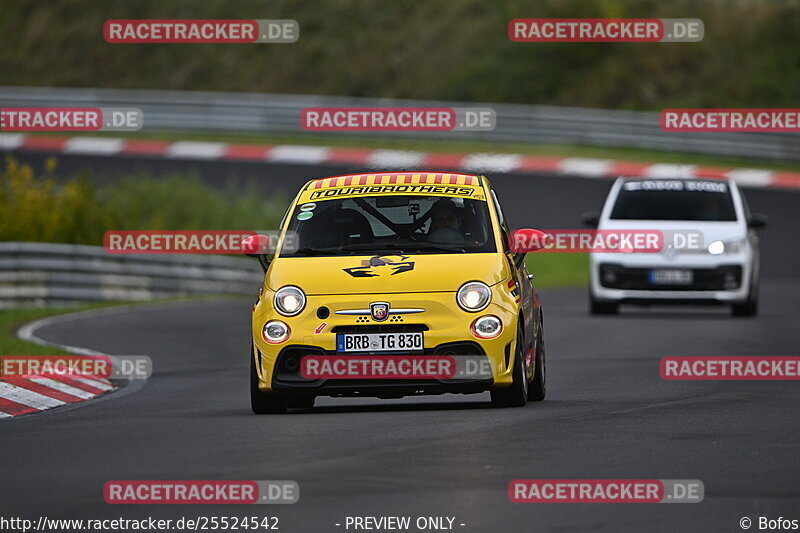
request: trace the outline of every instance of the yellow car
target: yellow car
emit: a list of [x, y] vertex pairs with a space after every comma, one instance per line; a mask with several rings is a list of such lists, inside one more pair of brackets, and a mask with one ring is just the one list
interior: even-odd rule
[[509, 231], [496, 196], [486, 177], [459, 173], [395, 172], [337, 176], [308, 181], [293, 201], [282, 221], [273, 259], [261, 253], [246, 254], [258, 258], [265, 271], [265, 280], [252, 314], [251, 405], [254, 413], [283, 413], [289, 408], [311, 408], [317, 396], [365, 396], [392, 398], [421, 394], [490, 392], [493, 405], [518, 406], [545, 398], [545, 358], [542, 309], [524, 262], [525, 254], [543, 248], [546, 237], [536, 229]]

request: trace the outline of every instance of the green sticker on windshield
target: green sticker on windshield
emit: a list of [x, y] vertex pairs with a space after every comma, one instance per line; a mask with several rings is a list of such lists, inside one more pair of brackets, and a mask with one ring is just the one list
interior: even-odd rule
[[312, 218], [313, 214], [311, 211], [303, 211], [297, 215], [297, 219], [303, 221], [307, 220], [311, 218]]
[[315, 209], [316, 207], [316, 203], [307, 203], [300, 206], [300, 210], [303, 211], [311, 211]]

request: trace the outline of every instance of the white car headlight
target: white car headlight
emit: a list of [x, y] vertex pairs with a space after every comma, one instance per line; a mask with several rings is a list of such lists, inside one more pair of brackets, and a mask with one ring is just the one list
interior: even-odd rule
[[283, 316], [293, 316], [299, 314], [305, 306], [306, 302], [306, 297], [302, 290], [295, 286], [284, 286], [277, 291], [274, 298], [274, 306]]
[[456, 300], [459, 306], [466, 311], [471, 312], [477, 312], [487, 307], [491, 300], [491, 289], [484, 283], [475, 281], [465, 283], [458, 291]]
[[266, 341], [271, 344], [278, 344], [284, 341], [289, 337], [290, 331], [289, 327], [284, 322], [277, 320], [273, 320], [266, 323], [263, 329], [263, 336]]
[[733, 254], [741, 252], [744, 248], [745, 242], [744, 240], [727, 241], [727, 242], [717, 240], [710, 243], [707, 249], [708, 253], [713, 255], [728, 254]]
[[707, 248], [708, 253], [715, 255], [723, 254], [725, 250], [725, 246], [723, 242], [718, 240], [719, 241], [712, 241]]

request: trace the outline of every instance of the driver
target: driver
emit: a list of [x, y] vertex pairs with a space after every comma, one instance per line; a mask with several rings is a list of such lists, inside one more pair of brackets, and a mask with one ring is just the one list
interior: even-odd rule
[[463, 240], [464, 236], [461, 232], [461, 225], [459, 213], [455, 205], [449, 200], [442, 200], [436, 202], [433, 207], [433, 213], [431, 219], [431, 223], [428, 234], [428, 240], [432, 241], [449, 242]]

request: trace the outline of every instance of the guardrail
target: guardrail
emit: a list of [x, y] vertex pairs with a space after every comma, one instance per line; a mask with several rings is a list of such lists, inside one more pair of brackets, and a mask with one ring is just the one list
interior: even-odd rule
[[[300, 125], [300, 112], [307, 107], [354, 107], [397, 106], [430, 107], [492, 107], [496, 113], [496, 127], [493, 131], [471, 132], [375, 132], [369, 136], [481, 140], [494, 142], [579, 144], [612, 147], [627, 147], [733, 156], [745, 156], [779, 160], [800, 160], [800, 133], [723, 133], [663, 132], [658, 125], [658, 113], [566, 107], [506, 104], [451, 102], [299, 95], [174, 91], [19, 87], [0, 87], [0, 107], [47, 106], [138, 107], [144, 111], [145, 131], [165, 130], [178, 132], [267, 133], [304, 133]], [[326, 137], [344, 133], [325, 133]]]
[[143, 301], [161, 298], [193, 295], [240, 294], [256, 295], [263, 280], [263, 272], [256, 261], [247, 258], [204, 255], [114, 255], [97, 246], [24, 242], [2, 242], [0, 246], [0, 309], [68, 305], [85, 302], [108, 301]]

